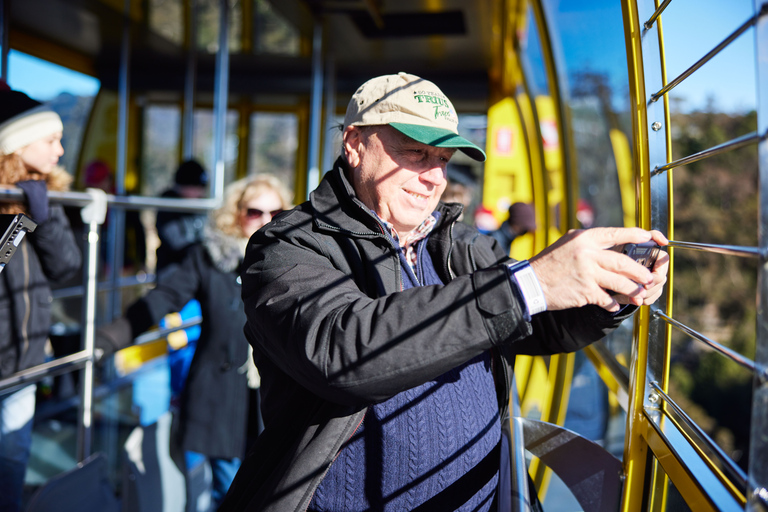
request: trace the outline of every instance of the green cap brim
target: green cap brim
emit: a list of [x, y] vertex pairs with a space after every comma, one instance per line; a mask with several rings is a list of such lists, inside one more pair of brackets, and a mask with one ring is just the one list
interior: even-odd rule
[[445, 148], [453, 148], [461, 150], [471, 158], [481, 162], [486, 160], [486, 154], [482, 149], [466, 139], [448, 130], [440, 128], [404, 123], [393, 122], [388, 125], [409, 137], [421, 143], [436, 147]]

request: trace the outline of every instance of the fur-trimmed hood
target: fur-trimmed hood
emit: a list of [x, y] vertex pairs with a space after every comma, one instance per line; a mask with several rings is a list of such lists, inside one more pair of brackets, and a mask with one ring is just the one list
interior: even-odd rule
[[217, 229], [210, 223], [204, 227], [203, 244], [215, 267], [222, 272], [231, 272], [237, 270], [243, 259], [248, 240], [247, 238], [235, 237], [228, 235]]

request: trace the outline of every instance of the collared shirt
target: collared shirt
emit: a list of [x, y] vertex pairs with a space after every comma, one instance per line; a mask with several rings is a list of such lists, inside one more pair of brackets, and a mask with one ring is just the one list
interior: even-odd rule
[[393, 225], [381, 219], [381, 222], [386, 226], [394, 240], [398, 243], [405, 256], [406, 260], [412, 271], [416, 274], [418, 259], [418, 253], [416, 249], [417, 242], [426, 238], [433, 229], [436, 223], [436, 219], [434, 215], [430, 215], [416, 228], [407, 234], [404, 240], [401, 241]]

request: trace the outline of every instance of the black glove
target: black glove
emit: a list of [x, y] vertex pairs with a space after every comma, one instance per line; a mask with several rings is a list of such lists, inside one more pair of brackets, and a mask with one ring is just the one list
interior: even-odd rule
[[113, 354], [117, 351], [131, 345], [133, 341], [132, 329], [128, 320], [124, 318], [119, 318], [111, 324], [98, 329], [95, 334], [94, 345], [95, 360], [99, 361]]
[[47, 192], [47, 186], [45, 180], [26, 180], [15, 183], [16, 185], [23, 190], [26, 196], [29, 208], [29, 214], [32, 219], [39, 224], [46, 222], [49, 217], [49, 206]]

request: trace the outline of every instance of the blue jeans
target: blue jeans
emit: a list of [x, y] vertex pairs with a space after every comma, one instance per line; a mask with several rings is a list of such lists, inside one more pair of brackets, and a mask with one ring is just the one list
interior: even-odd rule
[[32, 437], [32, 427], [35, 408], [35, 401], [36, 385], [30, 385], [8, 395], [0, 395], [0, 512], [16, 512], [21, 511], [24, 479], [28, 460], [29, 460]]
[[228, 490], [241, 464], [241, 460], [238, 458], [227, 459], [219, 458], [210, 458], [197, 452], [187, 451], [185, 455], [188, 467], [192, 466], [200, 458], [205, 458], [211, 467], [212, 473], [212, 483], [211, 500], [213, 504], [212, 510], [216, 510], [222, 501]]

